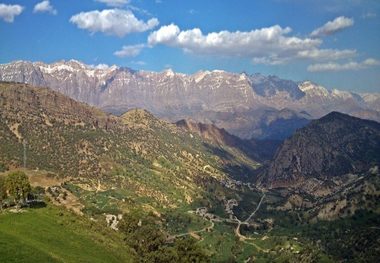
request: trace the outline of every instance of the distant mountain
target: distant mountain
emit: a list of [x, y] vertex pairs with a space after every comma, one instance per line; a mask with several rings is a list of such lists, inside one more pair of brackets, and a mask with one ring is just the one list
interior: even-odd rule
[[274, 157], [268, 168], [265, 180], [268, 185], [274, 187], [288, 186], [295, 187], [310, 179], [324, 181], [352, 173], [353, 174], [365, 173], [372, 169], [376, 169], [380, 164], [380, 123], [361, 119], [337, 112], [333, 112], [318, 120], [314, 120], [305, 127], [299, 130], [291, 137], [283, 142]]
[[[359, 94], [336, 90], [329, 91], [323, 87], [308, 81], [300, 83], [289, 80], [284, 80], [274, 76], [266, 76], [259, 74], [248, 75], [244, 73], [238, 74], [218, 70], [210, 71], [200, 71], [191, 75], [182, 74], [167, 70], [160, 72], [136, 71], [126, 68], [102, 66], [90, 66], [74, 60], [48, 64], [37, 62], [18, 61], [7, 64], [0, 65], [0, 80], [7, 81], [13, 81], [49, 87], [77, 100], [93, 105], [115, 114], [121, 114], [132, 108], [143, 108], [158, 116], [174, 122], [183, 119], [191, 118], [202, 123], [215, 124], [233, 134], [245, 139], [256, 138], [283, 139], [292, 134], [296, 128], [302, 127], [308, 122], [304, 120], [318, 118], [332, 111], [338, 111], [361, 117], [380, 121], [379, 106], [379, 94]], [[283, 109], [294, 112], [285, 119], [281, 117]]]

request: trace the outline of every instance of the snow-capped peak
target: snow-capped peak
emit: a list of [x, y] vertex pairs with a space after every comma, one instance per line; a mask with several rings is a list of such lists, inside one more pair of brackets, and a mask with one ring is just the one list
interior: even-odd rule
[[330, 92], [324, 87], [320, 85], [318, 85], [310, 81], [305, 81], [299, 84], [299, 89], [310, 96], [317, 96], [326, 97], [330, 96]]
[[164, 72], [167, 77], [174, 77], [175, 76], [175, 72], [170, 68], [169, 68], [164, 71]]
[[207, 70], [205, 71], [200, 71], [194, 74], [193, 77], [195, 82], [197, 83], [201, 81], [203, 79], [212, 72], [209, 71]]

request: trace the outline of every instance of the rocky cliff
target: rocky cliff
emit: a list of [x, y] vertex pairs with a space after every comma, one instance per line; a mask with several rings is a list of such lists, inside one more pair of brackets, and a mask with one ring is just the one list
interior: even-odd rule
[[269, 166], [265, 180], [269, 185], [274, 187], [281, 186], [294, 186], [310, 179], [325, 180], [351, 173], [360, 174], [380, 165], [380, 123], [361, 119], [337, 112], [333, 112], [317, 120], [313, 121], [305, 127], [297, 131], [293, 136], [286, 140], [278, 150]]

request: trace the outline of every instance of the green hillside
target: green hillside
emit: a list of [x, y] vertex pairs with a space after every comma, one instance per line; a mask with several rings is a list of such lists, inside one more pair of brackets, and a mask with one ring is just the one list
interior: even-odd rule
[[77, 216], [65, 210], [52, 206], [48, 206], [44, 208], [22, 210], [22, 213], [17, 213], [7, 212], [0, 215], [0, 261], [4, 263], [9, 262], [120, 262], [132, 262], [133, 258], [133, 254], [123, 243], [121, 237], [118, 233], [107, 231], [100, 225], [82, 217]]

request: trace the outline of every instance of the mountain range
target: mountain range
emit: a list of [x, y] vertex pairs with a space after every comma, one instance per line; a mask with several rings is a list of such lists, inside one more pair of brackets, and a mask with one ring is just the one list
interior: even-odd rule
[[50, 63], [19, 61], [0, 65], [0, 80], [27, 83], [32, 85], [49, 87], [76, 100], [81, 101], [118, 115], [123, 113], [132, 108], [144, 108], [157, 116], [173, 122], [183, 119], [191, 118], [198, 122], [215, 125], [233, 134], [245, 139], [255, 138], [264, 139], [283, 139], [291, 135], [296, 129], [304, 126], [312, 119], [319, 118], [332, 111], [337, 111], [355, 116], [380, 121], [380, 110], [379, 106], [380, 94], [360, 94], [337, 90], [330, 90], [309, 81], [299, 82], [281, 79], [275, 76], [265, 76], [261, 74], [232, 73], [219, 70], [209, 71], [200, 71], [191, 75], [173, 72], [169, 69], [162, 72], [137, 71], [127, 68], [112, 66], [90, 66], [74, 60]]

